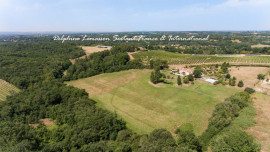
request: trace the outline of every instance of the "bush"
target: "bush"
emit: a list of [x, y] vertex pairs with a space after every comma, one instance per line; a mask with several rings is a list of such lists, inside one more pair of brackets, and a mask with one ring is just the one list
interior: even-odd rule
[[193, 73], [194, 77], [197, 78], [201, 78], [202, 73], [202, 69], [195, 69]]
[[121, 130], [120, 132], [119, 130], [117, 137], [117, 141], [126, 141], [133, 135], [132, 131], [128, 130]]
[[240, 130], [235, 130], [237, 131], [230, 132], [226, 134], [218, 136], [215, 140], [211, 142], [211, 148], [212, 152], [225, 152], [223, 151], [232, 152], [259, 152], [261, 148], [259, 144], [255, 141], [253, 137], [249, 135], [245, 132]]
[[225, 77], [227, 78], [225, 79], [230, 79], [231, 77], [232, 76], [228, 73]]
[[262, 80], [264, 80], [265, 79], [265, 75], [263, 74], [258, 74], [257, 77], [257, 79]]
[[244, 91], [250, 94], [254, 93], [256, 91], [252, 88], [246, 87]]
[[244, 85], [243, 81], [242, 80], [238, 82], [238, 87], [243, 87]]
[[178, 145], [182, 147], [188, 147], [190, 149], [198, 151], [196, 152], [200, 152], [202, 151], [202, 147], [198, 139], [195, 135], [193, 131], [182, 131], [180, 130], [178, 141]]
[[141, 148], [140, 147], [139, 151], [167, 151], [167, 149], [175, 149], [176, 145], [175, 141], [170, 132], [165, 129], [154, 129], [150, 134], [148, 138], [144, 143], [143, 141]]
[[184, 83], [187, 84], [189, 83], [189, 80], [187, 76], [185, 76], [183, 80]]
[[188, 77], [189, 81], [194, 81], [194, 78], [192, 74], [189, 74]]

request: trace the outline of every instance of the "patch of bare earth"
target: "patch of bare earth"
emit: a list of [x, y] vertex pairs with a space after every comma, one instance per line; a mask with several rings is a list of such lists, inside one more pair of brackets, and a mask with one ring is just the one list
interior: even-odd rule
[[257, 75], [262, 73], [263, 74], [265, 73], [270, 69], [266, 67], [231, 67], [230, 69], [231, 71], [229, 72], [233, 78], [234, 75], [237, 79], [237, 81], [242, 80], [243, 80], [244, 84], [244, 87], [247, 87], [254, 88], [257, 82], [258, 82]]
[[269, 152], [270, 150], [270, 96], [265, 95], [263, 96], [256, 96], [256, 98], [254, 100], [254, 107], [256, 110], [257, 115], [255, 116], [256, 124], [256, 125], [248, 129], [247, 132], [252, 135], [259, 141], [262, 146], [262, 148], [261, 152]]
[[270, 47], [270, 45], [256, 44], [258, 45], [251, 45], [252, 48], [257, 48]]
[[243, 42], [238, 39], [234, 39], [236, 40], [231, 40], [232, 42], [237, 43], [241, 43]]
[[150, 81], [148, 81], [149, 84], [155, 87], [165, 87], [164, 84], [160, 83], [155, 84]]
[[[40, 119], [39, 122], [44, 124], [45, 126], [49, 127], [55, 124], [55, 123], [48, 118], [43, 118], [45, 119]], [[29, 124], [29, 126], [31, 126], [35, 128], [40, 124], [38, 123], [36, 124]]]
[[86, 55], [80, 57], [75, 59], [71, 59], [69, 60], [73, 63], [71, 64], [74, 64], [76, 59], [81, 59], [85, 58], [85, 57], [90, 55], [91, 54], [96, 52], [100, 52], [106, 50], [110, 50], [110, 48], [100, 48], [96, 46], [95, 47], [89, 46], [82, 46], [81, 48], [83, 49]]
[[134, 60], [134, 57], [133, 57], [131, 52], [128, 52], [128, 53], [130, 60]]

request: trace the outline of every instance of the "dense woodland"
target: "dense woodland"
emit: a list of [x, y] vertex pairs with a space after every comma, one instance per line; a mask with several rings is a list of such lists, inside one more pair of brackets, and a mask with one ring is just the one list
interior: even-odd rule
[[[147, 68], [138, 60], [130, 60], [127, 51], [135, 51], [135, 47], [129, 47], [132, 49], [127, 50], [126, 46], [120, 45], [115, 46], [109, 51], [105, 51], [92, 54], [85, 59], [77, 60], [73, 66], [68, 59], [79, 57], [85, 53], [73, 43], [47, 42], [37, 42], [39, 38], [24, 37], [17, 43], [10, 42], [1, 44], [0, 51], [1, 55], [0, 62], [0, 78], [5, 80], [13, 84], [23, 90], [18, 94], [8, 97], [6, 101], [0, 103], [0, 151], [25, 152], [32, 151], [57, 152], [62, 151], [101, 152], [113, 151], [126, 152], [136, 151], [145, 152], [159, 152], [163, 151], [174, 152], [193, 152], [206, 150], [208, 146], [211, 146], [213, 152], [218, 152], [222, 149], [226, 149], [226, 151], [259, 151], [260, 147], [253, 138], [240, 129], [233, 132], [223, 132], [241, 113], [244, 109], [250, 106], [252, 101], [249, 94], [244, 92], [235, 95], [225, 100], [225, 102], [217, 105], [209, 121], [208, 129], [201, 136], [197, 137], [194, 133], [192, 127], [188, 124], [184, 125], [176, 130], [175, 137], [166, 129], [157, 129], [146, 135], [139, 135], [127, 128], [125, 122], [115, 114], [97, 107], [95, 101], [89, 99], [89, 95], [83, 90], [68, 86], [62, 82], [65, 81], [92, 76], [102, 73], [111, 72], [136, 68]], [[54, 125], [51, 129], [38, 121], [43, 118], [48, 118], [54, 121]], [[67, 69], [67, 75], [63, 76], [63, 72]], [[32, 124], [38, 124], [35, 128]], [[46, 40], [46, 37], [41, 39]]]
[[141, 61], [136, 59], [131, 61], [127, 53], [127, 51], [135, 51], [131, 49], [125, 49], [128, 47], [124, 46], [122, 47], [113, 47], [110, 51], [108, 50], [91, 54], [91, 55], [84, 59], [76, 60], [75, 64], [71, 65], [67, 70], [67, 74], [62, 78], [65, 80], [72, 80], [80, 78], [83, 78], [96, 75], [102, 73], [106, 73], [113, 72], [130, 69], [144, 68], [144, 66]]
[[63, 74], [63, 71], [67, 69], [71, 64], [71, 63], [68, 59], [76, 58], [85, 54], [81, 49], [73, 44], [66, 43], [46, 42], [43, 43], [39, 42], [37, 43], [13, 43], [1, 45], [0, 50], [0, 56], [1, 54], [0, 63], [0, 78], [1, 78], [15, 85], [20, 88], [24, 88], [25, 89], [39, 82], [45, 81], [49, 81], [54, 78], [61, 78]]

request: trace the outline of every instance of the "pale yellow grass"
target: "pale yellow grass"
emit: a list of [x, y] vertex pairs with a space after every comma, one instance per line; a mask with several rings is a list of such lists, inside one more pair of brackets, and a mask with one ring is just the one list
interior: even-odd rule
[[238, 39], [234, 40], [231, 40], [232, 42], [237, 43], [241, 43], [243, 42]]
[[100, 52], [105, 50], [109, 50], [111, 48], [101, 48], [94, 46], [96, 47], [90, 46], [81, 46], [81, 47], [84, 51], [86, 55], [80, 57], [75, 59], [71, 59], [69, 60], [73, 63], [71, 64], [74, 64], [76, 59], [81, 59], [85, 58], [85, 57], [90, 55], [91, 54], [96, 52]]
[[258, 45], [251, 45], [252, 48], [257, 48], [270, 47], [270, 45], [256, 44]]
[[257, 115], [255, 116], [256, 124], [256, 125], [248, 129], [247, 132], [252, 135], [259, 141], [262, 146], [261, 152], [269, 152], [270, 150], [270, 96], [262, 94], [255, 94], [254, 105], [254, 107], [256, 110]]
[[257, 75], [262, 73], [263, 74], [265, 73], [270, 69], [266, 67], [232, 67], [230, 73], [232, 78], [234, 75], [237, 79], [237, 81], [238, 81], [242, 80], [244, 83], [244, 87], [249, 87], [254, 88], [257, 82], [258, 82]]

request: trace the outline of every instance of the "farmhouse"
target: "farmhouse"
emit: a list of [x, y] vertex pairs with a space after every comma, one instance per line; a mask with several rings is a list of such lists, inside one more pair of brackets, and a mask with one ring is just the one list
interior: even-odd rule
[[177, 69], [172, 69], [172, 71], [175, 75], [186, 76], [193, 73], [193, 70], [184, 68], [178, 68], [180, 69], [175, 68]]

